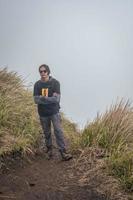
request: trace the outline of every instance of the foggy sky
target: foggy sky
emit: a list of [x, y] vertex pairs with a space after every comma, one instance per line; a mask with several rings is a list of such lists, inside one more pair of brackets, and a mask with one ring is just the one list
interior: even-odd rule
[[39, 79], [38, 66], [44, 63], [50, 66], [52, 76], [56, 78], [60, 81], [62, 94], [61, 101], [61, 109], [68, 117], [82, 126], [89, 120], [93, 119], [99, 111], [102, 112], [113, 102], [118, 98], [133, 98], [132, 88], [133, 84], [133, 80], [131, 77], [133, 73], [133, 41], [132, 37], [133, 33], [133, 1], [131, 0], [74, 0], [22, 0], [0, 0], [0, 67], [8, 66], [9, 70], [15, 70], [26, 79], [26, 84], [32, 84]]

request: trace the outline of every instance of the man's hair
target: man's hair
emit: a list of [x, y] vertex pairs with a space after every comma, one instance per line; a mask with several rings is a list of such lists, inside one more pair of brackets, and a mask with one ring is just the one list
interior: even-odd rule
[[48, 65], [44, 64], [43, 64], [39, 66], [39, 73], [40, 71], [40, 70], [43, 66], [45, 68], [48, 73], [49, 76], [50, 72], [50, 69]]

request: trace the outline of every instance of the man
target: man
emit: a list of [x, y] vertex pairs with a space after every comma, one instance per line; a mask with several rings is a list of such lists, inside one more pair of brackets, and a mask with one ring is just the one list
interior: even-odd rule
[[63, 133], [61, 126], [60, 114], [59, 113], [60, 105], [59, 107], [60, 99], [60, 83], [50, 75], [50, 70], [48, 65], [43, 64], [39, 67], [39, 71], [41, 78], [40, 80], [35, 83], [34, 88], [34, 100], [35, 102], [38, 106], [38, 112], [40, 117], [40, 121], [44, 132], [45, 138], [46, 147], [47, 147], [46, 153], [48, 153], [48, 157], [51, 158], [52, 156], [52, 146], [51, 127], [51, 122], [52, 122], [56, 139], [56, 142], [59, 148], [59, 149], [62, 159], [66, 161], [72, 158], [72, 155], [67, 153], [66, 150]]

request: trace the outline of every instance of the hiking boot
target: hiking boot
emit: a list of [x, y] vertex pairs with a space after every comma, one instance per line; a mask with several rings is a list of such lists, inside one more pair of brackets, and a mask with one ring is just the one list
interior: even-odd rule
[[65, 151], [67, 150], [62, 150], [64, 151], [60, 150], [61, 156], [63, 161], [67, 161], [73, 158], [73, 156], [67, 152]]
[[47, 147], [46, 151], [45, 151], [47, 154], [49, 159], [53, 156], [52, 147]]

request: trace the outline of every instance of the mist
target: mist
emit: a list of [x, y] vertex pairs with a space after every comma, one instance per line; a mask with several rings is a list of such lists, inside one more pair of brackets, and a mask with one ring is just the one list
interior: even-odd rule
[[0, 0], [0, 7], [0, 67], [8, 67], [9, 70], [13, 70], [17, 72], [25, 79], [25, 84], [32, 89], [34, 84], [39, 78], [38, 67], [44, 63], [50, 66], [52, 76], [59, 80], [61, 85], [61, 111], [70, 119], [82, 127], [89, 121], [93, 120], [96, 116], [98, 112], [104, 112], [106, 108], [118, 99], [124, 98], [125, 100], [130, 99], [132, 102], [133, 96], [132, 90], [133, 82], [131, 75], [133, 72], [133, 58], [132, 54], [133, 50], [133, 42], [132, 38], [133, 32], [133, 0], [96, 0], [92, 1], [88, 0], [78, 1], [75, 0], [71, 1], [59, 0], [53, 1], [49, 0], [31, 0], [27, 1], [7, 0]]

